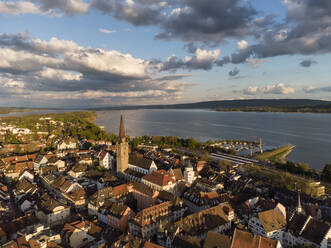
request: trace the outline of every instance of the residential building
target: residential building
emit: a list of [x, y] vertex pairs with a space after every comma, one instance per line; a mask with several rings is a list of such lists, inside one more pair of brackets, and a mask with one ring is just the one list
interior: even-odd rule
[[146, 175], [142, 178], [142, 183], [143, 183], [155, 190], [160, 191], [173, 191], [176, 185], [176, 181], [174, 176], [164, 170], [158, 170]]
[[195, 175], [195, 171], [194, 173], [193, 167], [190, 161], [189, 160], [187, 167], [186, 167], [184, 172], [184, 176], [186, 183], [188, 183], [190, 185], [194, 182], [197, 177]]
[[277, 210], [276, 209], [273, 209], [258, 213], [257, 216], [253, 217], [249, 220], [248, 225], [252, 232], [261, 236], [277, 240], [281, 242], [282, 243], [284, 231], [285, 231], [286, 224], [286, 220], [282, 214]]
[[131, 218], [135, 216], [135, 215], [134, 211], [130, 210], [132, 209], [126, 205], [125, 204], [111, 201], [107, 202], [102, 208], [99, 209], [98, 214], [98, 220], [112, 227], [120, 230], [123, 232], [125, 232], [127, 228], [128, 224], [128, 222]]
[[104, 150], [100, 152], [99, 153], [97, 156], [99, 160], [99, 165], [104, 168], [108, 170], [112, 170], [113, 169], [114, 157], [108, 152]]
[[44, 224], [50, 226], [54, 226], [66, 223], [70, 216], [70, 207], [63, 203], [61, 203], [50, 196], [46, 193], [44, 193], [41, 197], [37, 204], [38, 208], [37, 212], [37, 216], [41, 221]]
[[231, 248], [244, 248], [242, 247], [249, 248], [282, 248], [282, 246], [280, 242], [279, 241], [268, 238], [258, 235], [253, 234], [236, 228], [234, 232], [233, 239], [232, 238]]

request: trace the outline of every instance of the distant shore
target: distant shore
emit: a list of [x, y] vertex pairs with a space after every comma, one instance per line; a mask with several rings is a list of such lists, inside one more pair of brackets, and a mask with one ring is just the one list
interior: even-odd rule
[[250, 107], [230, 108], [216, 108], [212, 109], [213, 111], [226, 112], [270, 112], [297, 113], [331, 113], [331, 105], [325, 105], [321, 106], [308, 106], [288, 107], [267, 107], [269, 106], [263, 107]]

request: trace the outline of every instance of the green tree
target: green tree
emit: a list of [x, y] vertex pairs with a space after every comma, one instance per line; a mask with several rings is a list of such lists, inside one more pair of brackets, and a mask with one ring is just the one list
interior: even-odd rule
[[326, 164], [322, 172], [322, 179], [326, 181], [331, 182], [331, 163], [327, 164]]
[[189, 138], [187, 141], [187, 147], [195, 149], [193, 148], [196, 148], [198, 146], [198, 142], [194, 139], [193, 138]]

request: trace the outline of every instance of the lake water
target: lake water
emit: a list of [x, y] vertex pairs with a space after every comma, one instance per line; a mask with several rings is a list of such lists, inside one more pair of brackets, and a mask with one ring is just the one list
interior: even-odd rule
[[106, 131], [110, 133], [118, 133], [120, 116], [123, 113], [126, 129], [126, 133], [131, 136], [154, 135], [159, 135], [178, 136], [187, 138], [192, 137], [202, 141], [210, 139], [232, 139], [257, 140], [262, 136], [264, 148], [291, 144], [296, 146], [288, 159], [295, 162], [307, 162], [313, 168], [322, 170], [326, 162], [331, 164], [331, 114], [287, 113], [224, 112], [218, 112], [206, 110], [125, 110], [123, 111], [97, 111], [98, 115], [96, 122], [99, 125], [104, 126]]
[[[288, 159], [295, 162], [306, 162], [313, 168], [322, 170], [326, 163], [331, 163], [331, 114], [287, 113], [266, 113], [244, 112], [218, 112], [207, 110], [133, 110], [115, 111], [97, 111], [98, 117], [95, 124], [103, 126], [108, 133], [114, 133], [118, 134], [120, 115], [123, 114], [126, 128], [126, 133], [131, 136], [154, 135], [158, 135], [177, 136], [187, 138], [192, 137], [202, 141], [210, 139], [238, 139], [255, 141], [262, 137], [264, 148], [276, 147], [282, 145], [291, 144], [296, 146]], [[43, 110], [41, 111], [23, 112], [6, 114], [1, 116], [20, 116], [30, 114], [37, 114], [71, 112], [79, 110]]]

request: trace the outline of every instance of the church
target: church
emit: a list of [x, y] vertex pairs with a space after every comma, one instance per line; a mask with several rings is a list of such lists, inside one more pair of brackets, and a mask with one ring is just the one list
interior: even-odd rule
[[129, 152], [129, 146], [125, 136], [125, 130], [123, 118], [121, 115], [119, 134], [119, 137], [116, 149], [117, 157], [116, 164], [117, 170], [116, 168], [117, 173], [124, 173], [124, 171], [128, 168]]

